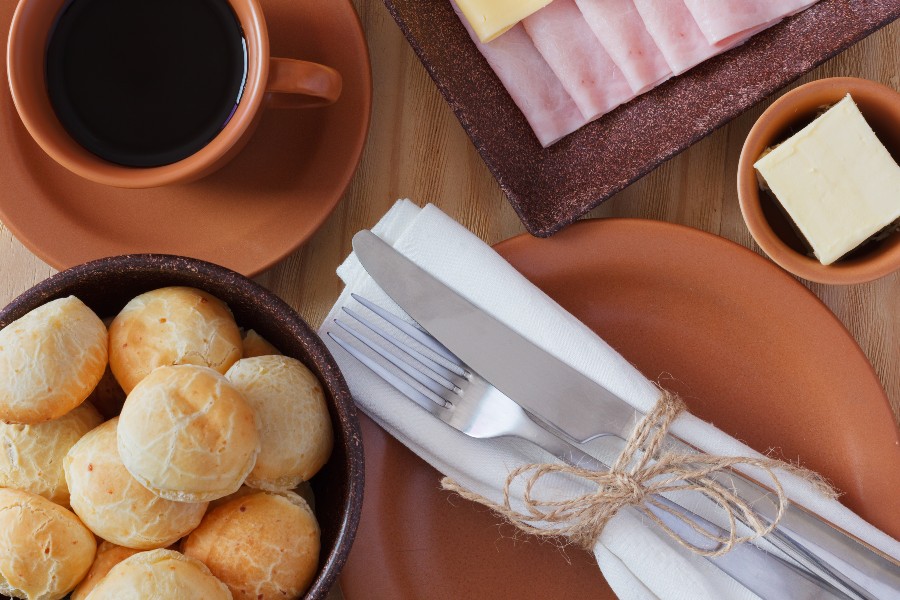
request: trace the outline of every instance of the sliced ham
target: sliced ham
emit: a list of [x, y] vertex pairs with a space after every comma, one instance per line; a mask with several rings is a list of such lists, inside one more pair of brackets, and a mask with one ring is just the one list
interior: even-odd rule
[[636, 95], [651, 89], [672, 75], [671, 69], [647, 30], [632, 0], [576, 0], [577, 5], [599, 41], [621, 71]]
[[468, 33], [530, 125], [541, 145], [547, 147], [589, 122], [619, 105], [717, 54], [744, 42], [747, 38], [781, 20], [814, 4], [817, 0], [556, 0], [488, 43], [482, 43], [454, 1], [449, 0]]
[[471, 38], [496, 74], [515, 103], [520, 109], [543, 147], [548, 147], [566, 135], [576, 130], [588, 122], [532, 42], [521, 22], [489, 43], [482, 43], [454, 2], [453, 6]]
[[711, 43], [703, 33], [687, 6], [685, 0], [666, 0], [665, 5], [656, 0], [633, 0], [636, 7], [647, 29], [675, 75], [683, 73], [711, 57], [741, 44], [754, 34], [766, 27], [764, 26], [753, 28], [727, 38], [715, 44]]
[[557, 0], [523, 20], [522, 24], [536, 47], [587, 120], [593, 120], [631, 99], [635, 95], [622, 73], [604, 49], [584, 18], [574, 0]]
[[663, 55], [670, 68], [675, 75], [681, 74], [707, 59], [723, 51], [723, 47], [710, 43], [701, 30], [683, 0], [669, 0], [663, 4], [656, 0], [633, 0], [636, 7], [648, 31]]
[[707, 40], [713, 44], [723, 43], [727, 44], [735, 39], [746, 39], [749, 35], [776, 23], [786, 16], [800, 11], [813, 4], [817, 0], [684, 0], [687, 6]]

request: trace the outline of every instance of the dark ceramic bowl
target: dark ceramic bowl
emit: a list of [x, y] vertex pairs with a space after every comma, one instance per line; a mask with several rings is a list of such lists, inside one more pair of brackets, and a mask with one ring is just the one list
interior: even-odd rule
[[267, 289], [231, 270], [199, 260], [174, 256], [144, 254], [104, 258], [65, 270], [36, 285], [14, 300], [0, 312], [0, 329], [50, 300], [75, 294], [101, 317], [116, 315], [127, 301], [141, 293], [164, 286], [181, 285], [196, 287], [217, 296], [228, 304], [240, 326], [254, 329], [284, 353], [305, 363], [324, 384], [335, 435], [334, 450], [327, 464], [311, 481], [316, 498], [316, 513], [321, 527], [322, 541], [319, 570], [305, 597], [309, 599], [324, 599], [335, 582], [346, 560], [358, 526], [362, 504], [364, 477], [364, 459], [356, 410], [345, 382], [328, 350], [317, 335], [288, 304]]

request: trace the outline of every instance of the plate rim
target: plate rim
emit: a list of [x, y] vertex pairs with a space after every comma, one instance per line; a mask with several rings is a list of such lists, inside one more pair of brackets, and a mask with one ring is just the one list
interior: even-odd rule
[[[823, 310], [823, 315], [839, 329], [842, 337], [851, 343], [854, 354], [865, 362], [873, 378], [878, 381], [881, 389], [881, 396], [887, 411], [895, 422], [889, 398], [874, 367], [856, 340], [835, 313], [813, 292], [775, 262], [728, 238], [700, 229], [678, 223], [631, 217], [602, 217], [577, 220], [567, 230], [587, 229], [610, 226], [618, 226], [654, 229], [675, 230], [689, 237], [694, 236], [700, 239], [704, 239], [704, 243], [720, 244], [732, 251], [736, 250], [740, 253], [744, 253], [747, 258], [772, 270], [772, 276], [778, 278], [814, 300]], [[520, 243], [525, 239], [536, 240], [545, 239], [522, 233], [498, 242], [491, 247], [502, 256], [505, 247]], [[900, 446], [900, 427], [898, 427], [896, 440]]]

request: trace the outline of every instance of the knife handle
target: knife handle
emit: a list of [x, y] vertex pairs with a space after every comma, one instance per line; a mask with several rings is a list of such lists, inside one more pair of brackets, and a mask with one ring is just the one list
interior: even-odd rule
[[[855, 600], [859, 596], [847, 595], [828, 581], [816, 575], [816, 571], [797, 566], [773, 554], [768, 553], [751, 544], [738, 544], [729, 553], [718, 557], [703, 557], [709, 562], [765, 600], [823, 600], [830, 598], [845, 600]], [[590, 470], [609, 471], [608, 465], [540, 425], [524, 414], [505, 434], [531, 442], [570, 465]], [[655, 516], [694, 546], [715, 549], [709, 539], [699, 535], [673, 514], [648, 505]], [[655, 500], [688, 519], [702, 529], [718, 537], [728, 537], [724, 529], [661, 495], [652, 495]], [[630, 511], [638, 512], [634, 507], [627, 507]]]
[[[798, 504], [789, 502], [775, 530], [764, 538], [769, 541], [812, 572], [817, 573], [848, 591], [851, 596], [866, 599], [897, 599], [900, 595], [900, 563]], [[737, 495], [750, 503], [758, 514], [771, 522], [777, 514], [777, 494], [761, 483], [732, 469], [727, 473], [713, 473], [710, 477], [734, 490]], [[670, 433], [664, 442], [663, 450], [682, 454], [702, 452], [695, 447]]]

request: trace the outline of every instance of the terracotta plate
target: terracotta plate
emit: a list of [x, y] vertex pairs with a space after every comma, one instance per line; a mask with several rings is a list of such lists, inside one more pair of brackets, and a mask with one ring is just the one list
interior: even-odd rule
[[[900, 437], [884, 392], [866, 357], [836, 318], [809, 291], [769, 261], [725, 239], [684, 227], [655, 221], [610, 219], [580, 222], [548, 240], [520, 236], [497, 245], [497, 250], [528, 278], [592, 328], [649, 377], [682, 394], [694, 413], [761, 450], [773, 448], [784, 458], [795, 459], [829, 477], [842, 492], [845, 504], [895, 537], [900, 536], [900, 514], [889, 501], [900, 488]], [[439, 490], [439, 474], [366, 418], [363, 431], [367, 478], [362, 520], [341, 584], [348, 600], [443, 598], [614, 598], [589, 555], [576, 549], [567, 550], [568, 558], [551, 544], [512, 538], [514, 532], [481, 507]]]
[[[358, 164], [369, 123], [371, 100], [371, 74], [367, 47], [361, 26], [350, 0], [260, 0], [268, 22], [272, 55], [306, 59], [331, 66], [343, 73], [343, 95], [335, 105], [323, 109], [267, 110], [254, 137], [236, 159], [213, 175], [195, 183], [144, 190], [126, 190], [100, 185], [76, 176], [54, 162], [31, 139], [15, 111], [5, 79], [5, 36], [2, 51], [4, 68], [0, 96], [0, 219], [31, 251], [59, 270], [103, 256], [147, 252], [186, 255], [217, 263], [249, 276], [266, 269], [300, 246], [324, 222], [342, 196]], [[0, 5], [1, 30], [7, 31], [16, 2], [5, 0]]]
[[575, 132], [549, 148], [541, 148], [523, 116], [470, 39], [448, 0], [383, 0], [527, 228], [533, 235], [548, 236], [580, 217], [590, 209], [809, 70], [900, 16], [900, 3], [895, 0], [825, 0], [759, 34], [740, 47], [712, 59], [645, 94]]

